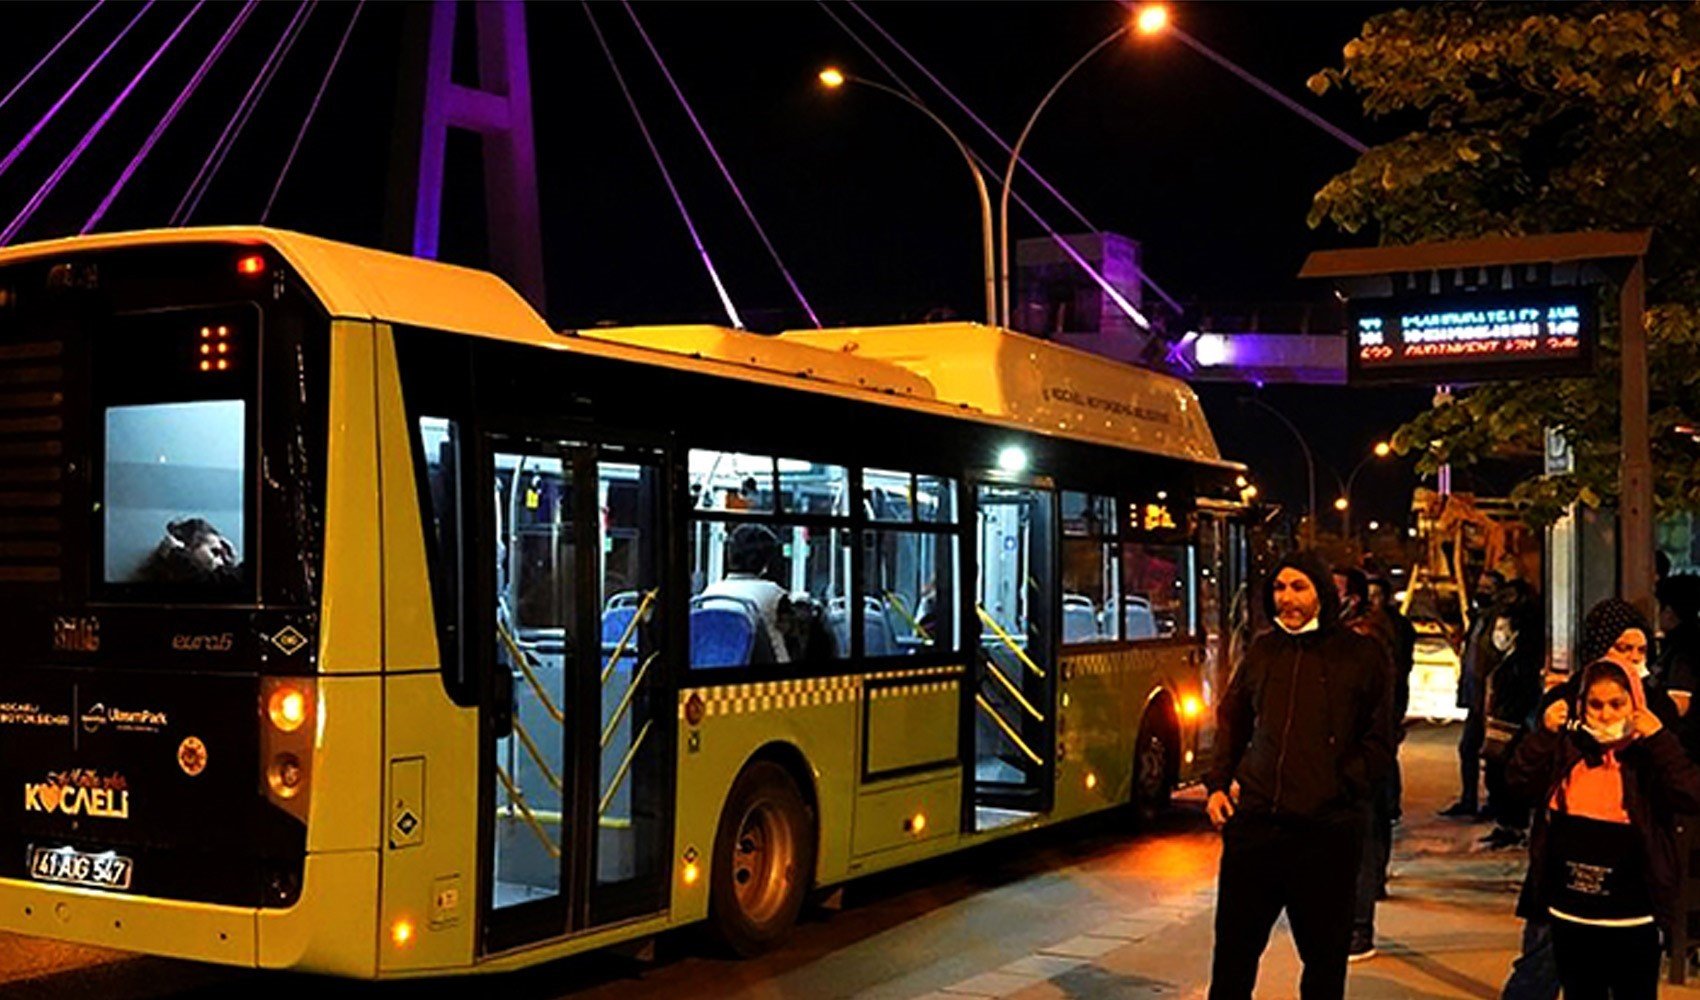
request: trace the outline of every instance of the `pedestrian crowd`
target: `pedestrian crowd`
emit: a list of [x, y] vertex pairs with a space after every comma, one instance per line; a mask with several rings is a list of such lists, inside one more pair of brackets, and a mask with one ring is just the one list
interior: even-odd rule
[[[1633, 1000], [1656, 997], [1663, 943], [1681, 908], [1678, 816], [1700, 814], [1700, 711], [1688, 712], [1700, 679], [1700, 576], [1662, 575], [1657, 587], [1658, 630], [1625, 600], [1603, 600], [1587, 613], [1570, 670], [1550, 669], [1539, 597], [1527, 583], [1488, 570], [1477, 579], [1459, 649], [1458, 706], [1466, 714], [1459, 741], [1460, 795], [1441, 816], [1492, 823], [1479, 849], [1527, 852], [1528, 865], [1516, 912], [1525, 921], [1522, 948], [1502, 989], [1505, 1000]], [[1264, 605], [1271, 627], [1251, 642], [1220, 698], [1214, 757], [1206, 777], [1207, 812], [1223, 836], [1210, 990], [1212, 1000], [1250, 998], [1272, 927], [1284, 911], [1302, 963], [1300, 995], [1306, 999], [1344, 997], [1348, 964], [1375, 956], [1375, 903], [1385, 897], [1394, 826], [1402, 819], [1399, 757], [1417, 637], [1384, 581], [1353, 567], [1329, 568], [1312, 552], [1281, 559], [1268, 579]]]

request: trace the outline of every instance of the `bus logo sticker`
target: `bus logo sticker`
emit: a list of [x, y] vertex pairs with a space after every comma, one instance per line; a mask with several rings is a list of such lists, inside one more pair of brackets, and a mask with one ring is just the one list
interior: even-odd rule
[[57, 813], [115, 819], [128, 819], [128, 781], [120, 774], [102, 775], [86, 769], [49, 773], [46, 781], [24, 783], [24, 808], [26, 812]]
[[168, 713], [144, 709], [109, 708], [102, 703], [97, 703], [82, 713], [80, 720], [84, 732], [94, 734], [110, 723], [117, 731], [160, 733], [169, 723]]
[[229, 652], [234, 646], [234, 635], [228, 632], [202, 635], [190, 634], [179, 634], [174, 636], [171, 644], [173, 650], [191, 652], [201, 651], [208, 652]]
[[177, 760], [182, 771], [190, 777], [198, 776], [206, 767], [208, 756], [205, 743], [196, 736], [189, 736], [181, 742], [177, 751]]
[[66, 652], [92, 653], [98, 651], [100, 646], [99, 621], [93, 617], [62, 617], [54, 618], [53, 625], [52, 647], [55, 651]]
[[307, 643], [307, 638], [299, 631], [292, 626], [286, 625], [284, 628], [273, 634], [270, 641], [286, 655], [293, 655], [300, 651]]

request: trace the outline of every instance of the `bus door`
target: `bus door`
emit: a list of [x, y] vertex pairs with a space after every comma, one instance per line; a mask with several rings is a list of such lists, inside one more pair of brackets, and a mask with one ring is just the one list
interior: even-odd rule
[[1056, 573], [1053, 537], [1056, 517], [1056, 493], [1039, 487], [981, 483], [976, 486], [976, 585], [969, 593], [979, 630], [972, 706], [974, 742], [971, 777], [974, 829], [990, 829], [1050, 810], [1053, 789], [1056, 687]]
[[485, 491], [490, 505], [484, 532], [494, 570], [487, 660], [491, 677], [482, 798], [488, 807], [482, 835], [484, 950], [490, 953], [659, 912], [668, 906], [665, 864], [672, 835], [670, 729], [667, 724], [671, 662], [661, 612], [664, 572], [665, 466], [659, 451], [588, 442], [487, 437]]
[[[1213, 708], [1249, 638], [1247, 621], [1249, 590], [1246, 584], [1246, 529], [1242, 521], [1224, 512], [1200, 511], [1197, 517], [1197, 581], [1198, 633], [1202, 640], [1200, 681], [1205, 705]], [[1209, 738], [1204, 738], [1199, 748], [1201, 754], [1209, 748]], [[1204, 725], [1200, 732], [1213, 734], [1213, 726]]]

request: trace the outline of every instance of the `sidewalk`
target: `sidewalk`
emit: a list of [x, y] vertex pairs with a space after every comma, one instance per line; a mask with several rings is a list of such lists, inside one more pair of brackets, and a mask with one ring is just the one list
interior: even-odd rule
[[[1377, 906], [1377, 956], [1350, 966], [1348, 996], [1362, 999], [1495, 998], [1520, 947], [1521, 923], [1513, 913], [1527, 855], [1523, 850], [1485, 851], [1475, 843], [1489, 825], [1440, 819], [1435, 813], [1457, 797], [1456, 726], [1416, 728], [1401, 750], [1406, 782], [1404, 821], [1396, 831], [1389, 899]], [[1173, 898], [949, 988], [937, 996], [994, 996], [1033, 1000], [1104, 998], [1204, 998], [1213, 939], [1214, 886], [1194, 894]], [[1300, 967], [1283, 917], [1263, 958], [1258, 998], [1295, 998]], [[1700, 988], [1663, 986], [1661, 997], [1700, 998]]]

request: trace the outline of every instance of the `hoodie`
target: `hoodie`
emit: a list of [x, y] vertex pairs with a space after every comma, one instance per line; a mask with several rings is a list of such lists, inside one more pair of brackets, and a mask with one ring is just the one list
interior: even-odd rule
[[[1278, 626], [1254, 640], [1226, 686], [1217, 707], [1218, 725], [1213, 760], [1204, 782], [1211, 791], [1226, 790], [1237, 781], [1241, 790], [1236, 816], [1265, 814], [1313, 819], [1335, 818], [1365, 799], [1391, 767], [1394, 751], [1391, 717], [1391, 667], [1382, 644], [1346, 629], [1338, 622], [1339, 604], [1328, 566], [1312, 553], [1294, 553], [1282, 559], [1266, 578], [1271, 582], [1286, 567], [1301, 571], [1318, 591], [1320, 607], [1315, 629], [1291, 634]], [[1272, 621], [1276, 620], [1272, 587], [1266, 584], [1263, 604]]]
[[[1507, 787], [1515, 794], [1545, 806], [1535, 817], [1530, 836], [1531, 857], [1517, 912], [1524, 918], [1545, 918], [1553, 911], [1585, 919], [1619, 919], [1636, 915], [1611, 908], [1638, 908], [1665, 926], [1678, 917], [1681, 893], [1674, 815], [1700, 813], [1700, 769], [1690, 760], [1669, 727], [1643, 738], [1627, 736], [1603, 743], [1581, 726], [1586, 685], [1606, 673], [1628, 679], [1632, 704], [1639, 708], [1649, 707], [1652, 698], [1632, 672], [1610, 662], [1595, 662], [1579, 673], [1570, 693], [1571, 723], [1556, 732], [1540, 726], [1519, 744], [1506, 770]], [[1623, 895], [1578, 892], [1566, 875], [1577, 861], [1593, 870], [1612, 869]]]
[[[1604, 659], [1624, 632], [1635, 628], [1650, 640], [1653, 633], [1645, 617], [1629, 603], [1615, 598], [1608, 598], [1596, 603], [1586, 615], [1576, 662], [1584, 666], [1594, 664]], [[1667, 726], [1680, 726], [1682, 718], [1669, 694], [1656, 682], [1648, 684], [1644, 674], [1640, 680], [1644, 688], [1646, 706]], [[1537, 718], [1555, 701], [1564, 700], [1574, 705], [1580, 696], [1579, 685], [1580, 671], [1575, 671], [1564, 683], [1545, 692], [1542, 697]]]

